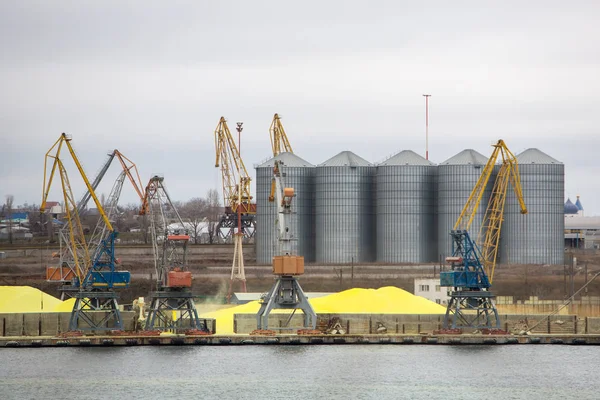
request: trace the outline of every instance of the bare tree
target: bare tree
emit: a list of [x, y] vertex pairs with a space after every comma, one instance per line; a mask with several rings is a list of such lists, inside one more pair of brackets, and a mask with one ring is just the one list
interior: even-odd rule
[[215, 243], [216, 239], [218, 238], [217, 234], [216, 229], [218, 223], [222, 212], [222, 208], [220, 204], [219, 192], [215, 189], [209, 189], [207, 193], [206, 199], [207, 203], [207, 213], [206, 217], [208, 221], [208, 227], [209, 243], [211, 244]]
[[195, 244], [198, 244], [201, 236], [201, 226], [205, 221], [207, 210], [207, 200], [203, 198], [193, 198], [182, 204], [179, 209], [180, 214], [183, 219], [190, 224], [192, 231], [189, 233]]
[[10, 195], [6, 195], [6, 210], [8, 226], [8, 235], [9, 243], [12, 244], [13, 242], [12, 221], [12, 214], [13, 210], [14, 196], [9, 194]]

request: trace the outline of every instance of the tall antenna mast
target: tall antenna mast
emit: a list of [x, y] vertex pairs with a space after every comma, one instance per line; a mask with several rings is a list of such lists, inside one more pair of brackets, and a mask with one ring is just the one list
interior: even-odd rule
[[426, 99], [426, 160], [429, 160], [428, 155], [428, 101], [431, 96], [430, 94], [423, 94], [423, 95]]

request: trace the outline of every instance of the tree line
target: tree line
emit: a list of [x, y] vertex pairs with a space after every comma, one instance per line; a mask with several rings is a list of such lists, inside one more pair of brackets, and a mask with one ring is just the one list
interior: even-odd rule
[[[220, 202], [219, 193], [214, 189], [209, 189], [205, 197], [195, 197], [185, 201], [174, 201], [173, 205], [181, 217], [193, 243], [218, 243], [217, 226], [224, 209]], [[6, 221], [3, 225], [7, 233], [7, 239], [12, 244], [14, 240], [13, 232], [15, 224], [10, 217], [17, 212], [27, 212], [29, 222], [20, 226], [28, 229], [35, 236], [41, 237], [48, 236], [53, 241], [57, 231], [53, 223], [48, 222], [52, 219], [45, 215], [40, 214], [40, 205], [25, 203], [14, 207], [14, 196], [8, 194], [0, 211], [1, 219]], [[149, 243], [151, 239], [149, 217], [139, 215], [141, 204], [130, 203], [123, 205], [118, 205], [116, 215], [111, 215], [111, 222], [119, 233], [128, 233], [129, 240]], [[88, 208], [80, 211], [80, 219], [84, 229], [84, 233], [91, 233], [101, 217], [95, 208]], [[101, 203], [103, 203], [105, 196], [101, 196]]]

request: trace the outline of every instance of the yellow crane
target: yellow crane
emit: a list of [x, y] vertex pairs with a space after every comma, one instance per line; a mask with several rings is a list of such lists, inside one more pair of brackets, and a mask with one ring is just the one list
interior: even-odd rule
[[[75, 300], [69, 325], [70, 330], [123, 330], [123, 324], [118, 306], [115, 288], [125, 288], [129, 286], [130, 280], [130, 274], [126, 271], [116, 271], [114, 249], [115, 240], [117, 233], [114, 229], [104, 208], [98, 199], [71, 145], [71, 137], [63, 133], [46, 154], [45, 158], [43, 192], [40, 211], [45, 212], [47, 198], [57, 169], [61, 179], [65, 211], [65, 219], [68, 226], [68, 232], [70, 251], [73, 256], [76, 276], [73, 280], [73, 285], [77, 291], [74, 296]], [[66, 146], [84, 182], [91, 197], [94, 201], [107, 232], [94, 249], [90, 249], [90, 244], [86, 242], [75, 199], [73, 195], [67, 172], [61, 158], [62, 147]], [[52, 167], [48, 168], [50, 162]]]
[[250, 187], [251, 179], [241, 158], [239, 150], [233, 138], [229, 129], [225, 118], [221, 117], [214, 134], [215, 138], [216, 156], [215, 167], [220, 167], [222, 174], [223, 194], [226, 207], [233, 213], [237, 213], [239, 207], [241, 207], [241, 214], [256, 213], [256, 204], [251, 203], [252, 197]]
[[497, 257], [504, 212], [504, 209], [509, 182], [513, 188], [522, 214], [527, 214], [527, 209], [523, 197], [517, 160], [515, 156], [508, 148], [503, 140], [499, 141], [493, 145], [494, 149], [454, 226], [454, 230], [469, 230], [478, 209], [495, 166], [500, 162], [500, 168], [494, 183], [490, 200], [486, 209], [477, 239], [477, 243], [482, 253], [485, 270], [491, 284], [493, 278]]
[[[62, 184], [64, 204], [65, 219], [68, 226], [70, 247], [74, 257], [75, 268], [75, 272], [79, 281], [83, 281], [84, 277], [91, 266], [91, 259], [77, 208], [77, 204], [73, 195], [71, 187], [65, 167], [60, 157], [61, 153], [62, 147], [66, 146], [91, 196], [94, 201], [102, 219], [110, 231], [114, 230], [85, 173], [71, 145], [71, 136], [62, 133], [60, 137], [48, 151], [45, 157], [44, 171], [43, 194], [40, 209], [41, 214], [45, 212], [47, 199], [53, 180], [55, 172], [58, 169]], [[51, 169], [48, 168], [50, 162], [52, 165]]]
[[[445, 260], [452, 265], [452, 270], [440, 274], [440, 286], [453, 287], [444, 322], [444, 329], [461, 327], [482, 328], [500, 328], [499, 320], [490, 289], [495, 270], [503, 220], [507, 193], [509, 184], [512, 186], [520, 206], [520, 212], [525, 215], [528, 211], [524, 202], [517, 161], [515, 156], [507, 147], [502, 139], [493, 145], [494, 149], [479, 178], [450, 233], [453, 241], [453, 254]], [[494, 170], [499, 161], [500, 167], [494, 182], [491, 196], [485, 212], [476, 243], [470, 238], [469, 231]]]
[[273, 156], [277, 156], [280, 152], [286, 152], [293, 153], [292, 147], [285, 132], [284, 128], [281, 122], [281, 119], [277, 113], [275, 113], [273, 119], [272, 123], [269, 130], [270, 134], [271, 145], [272, 145]]

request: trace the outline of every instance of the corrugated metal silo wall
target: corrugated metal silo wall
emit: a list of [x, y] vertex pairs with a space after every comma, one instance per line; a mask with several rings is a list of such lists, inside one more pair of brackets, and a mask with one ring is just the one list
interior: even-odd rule
[[315, 223], [316, 233], [316, 262], [338, 264], [356, 262], [369, 262], [374, 260], [374, 231], [373, 182], [375, 167], [371, 166], [316, 166], [315, 192], [316, 218]]
[[522, 215], [514, 192], [510, 186], [505, 205], [505, 217], [501, 234], [500, 257], [499, 262], [515, 264], [564, 264], [564, 164], [524, 164], [519, 166], [524, 200], [529, 214]]
[[[314, 217], [314, 183], [315, 167], [287, 167], [283, 166], [282, 171], [285, 175], [283, 179], [284, 186], [294, 188], [296, 195], [292, 203], [293, 213], [289, 216], [290, 220], [289, 226], [292, 237], [297, 239], [292, 242], [292, 251], [305, 257], [305, 262], [313, 262], [315, 258]], [[272, 263], [272, 258], [275, 254], [276, 248], [277, 228], [276, 223], [277, 211], [274, 203], [268, 201], [273, 173], [273, 167], [256, 167], [257, 177], [257, 192], [256, 196], [257, 210], [256, 253], [257, 265], [268, 265]]]
[[375, 178], [376, 184], [376, 253], [378, 262], [393, 263], [416, 263], [437, 261], [434, 219], [435, 209], [435, 184], [436, 166], [407, 165], [378, 166]]
[[[440, 262], [444, 262], [445, 257], [452, 255], [452, 244], [450, 233], [454, 226], [462, 210], [478, 180], [484, 168], [484, 165], [439, 165], [437, 173], [437, 232], [438, 252], [437, 257]], [[494, 178], [492, 175], [485, 191], [476, 215], [470, 227], [469, 232], [473, 240], [477, 240], [490, 196]]]

